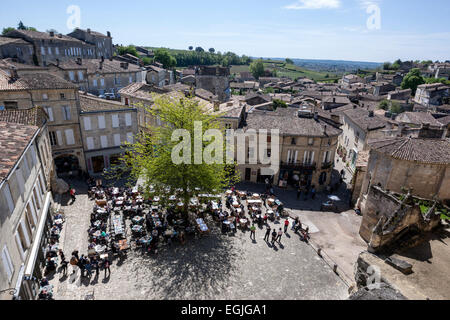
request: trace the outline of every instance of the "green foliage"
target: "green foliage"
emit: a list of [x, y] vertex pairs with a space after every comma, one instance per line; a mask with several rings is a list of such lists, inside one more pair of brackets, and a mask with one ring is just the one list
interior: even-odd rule
[[15, 30], [15, 28], [11, 27], [6, 27], [8, 28], [3, 28], [2, 34], [3, 36], [5, 35], [9, 32]]
[[285, 58], [287, 59], [285, 60], [287, 64], [292, 64], [293, 66], [294, 62], [292, 59], [288, 58]]
[[177, 65], [177, 60], [170, 54], [168, 50], [164, 49], [157, 49], [155, 52], [155, 58], [154, 56], [155, 61], [159, 62], [163, 64], [164, 68], [169, 69], [175, 68]]
[[193, 46], [189, 46], [188, 50], [189, 49], [191, 51], [195, 48]]
[[263, 64], [262, 60], [258, 60], [253, 62], [250, 64], [250, 71], [255, 78], [258, 79], [265, 74], [264, 64]]
[[421, 75], [420, 73], [420, 69], [416, 68], [412, 69], [411, 69], [409, 73], [405, 76], [401, 85], [402, 89], [410, 89], [412, 90], [412, 94], [415, 95], [416, 90], [419, 85], [425, 84], [425, 80], [424, 79]]
[[273, 106], [274, 110], [275, 110], [279, 108], [286, 108], [288, 107], [287, 103], [279, 99], [274, 99], [273, 102]]
[[389, 102], [388, 100], [384, 100], [382, 101], [381, 101], [378, 107], [379, 109], [386, 110], [386, 112], [389, 108]]
[[138, 52], [134, 46], [132, 45], [128, 45], [130, 46], [119, 46], [117, 49], [119, 55], [122, 55], [129, 54], [139, 58], [139, 56]]
[[267, 94], [274, 93], [275, 93], [275, 92], [274, 88], [270, 87], [266, 88], [263, 90], [263, 93]]
[[177, 51], [173, 50], [169, 52], [176, 59], [178, 67], [187, 67], [197, 65], [220, 65], [224, 66], [237, 65], [246, 65], [250, 64], [251, 60], [250, 58], [244, 55], [241, 57], [232, 52], [228, 52], [224, 54], [219, 52], [215, 53], [200, 51]]
[[196, 47], [195, 50], [197, 52], [204, 52], [205, 50], [201, 47]]
[[37, 29], [33, 27], [28, 27], [24, 25], [22, 21], [20, 21], [17, 28], [18, 30], [22, 30], [37, 31]]
[[[194, 122], [202, 122], [202, 134], [211, 129], [217, 129], [224, 132], [218, 119], [219, 115], [207, 114], [195, 99], [183, 97], [177, 100], [167, 96], [154, 96], [154, 105], [150, 107], [141, 106], [153, 117], [160, 117], [162, 126], [149, 126], [136, 140], [134, 144], [125, 146], [128, 151], [121, 160], [131, 168], [131, 179], [143, 178], [144, 184], [144, 189], [148, 195], [152, 186], [156, 192], [162, 199], [176, 193], [184, 202], [184, 213], [188, 214], [188, 205], [191, 198], [204, 193], [217, 194], [224, 188], [236, 183], [239, 179], [234, 167], [232, 168], [221, 160], [209, 165], [204, 161], [200, 164], [194, 164], [195, 143], [194, 134]], [[173, 138], [175, 129], [185, 129], [189, 134], [191, 139], [182, 140]], [[200, 146], [202, 154], [208, 153], [215, 139], [204, 141]], [[172, 158], [173, 151], [186, 160], [180, 164], [175, 164]], [[220, 150], [225, 160], [226, 147], [225, 144], [211, 153], [214, 158], [218, 155], [214, 152]], [[183, 149], [176, 149], [181, 146], [181, 142], [185, 143]]]
[[444, 78], [425, 78], [426, 85], [427, 84], [441, 83], [443, 84], [450, 85], [450, 80], [448, 80]]
[[215, 53], [215, 49], [214, 48], [210, 48], [208, 51], [211, 53]]
[[143, 64], [146, 65], [151, 65], [153, 63], [153, 59], [152, 59], [148, 57], [143, 57], [142, 60]]
[[395, 102], [391, 102], [390, 109], [389, 109], [391, 113], [399, 114], [403, 112], [403, 108], [401, 107], [399, 103], [394, 101]]

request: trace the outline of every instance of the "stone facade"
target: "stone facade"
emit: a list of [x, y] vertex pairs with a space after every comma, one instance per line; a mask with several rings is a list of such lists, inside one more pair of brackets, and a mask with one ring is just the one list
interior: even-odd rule
[[[2, 171], [0, 187], [0, 289], [15, 288], [14, 297], [6, 292], [0, 294], [0, 300], [15, 298], [31, 300], [36, 299], [38, 292], [39, 284], [32, 277], [41, 278], [45, 262], [43, 253], [43, 249], [48, 240], [47, 236], [50, 225], [51, 216], [49, 212], [52, 199], [47, 187], [48, 183], [45, 178], [44, 169], [47, 165], [41, 162], [42, 158], [38, 156], [37, 139], [40, 130], [38, 127], [13, 124], [2, 122], [0, 126], [2, 131], [2, 146], [6, 141], [15, 143], [16, 154], [10, 154], [13, 167], [6, 171]], [[46, 161], [53, 162], [48, 157]]]
[[118, 159], [124, 152], [123, 146], [125, 142], [133, 143], [135, 137], [138, 133], [137, 108], [133, 108], [114, 101], [108, 101], [87, 95], [81, 95], [81, 111], [80, 116], [81, 128], [88, 173], [92, 175], [102, 174], [104, 169], [110, 168], [112, 164], [118, 164]]
[[23, 30], [13, 30], [6, 35], [7, 37], [23, 39], [33, 45], [34, 54], [33, 59], [34, 64], [42, 66], [46, 66], [48, 63], [56, 61], [58, 59], [61, 61], [68, 61], [78, 57], [88, 59], [92, 59], [96, 57], [96, 50], [95, 46], [71, 37], [59, 34], [43, 32]]
[[437, 202], [429, 201], [430, 207], [423, 214], [418, 204], [420, 199], [414, 198], [410, 194], [406, 195], [394, 194], [387, 192], [376, 186], [372, 186], [361, 204], [363, 218], [360, 230], [360, 235], [368, 244], [370, 252], [384, 251], [399, 247], [405, 248], [415, 246], [420, 239], [420, 234], [434, 230], [439, 225], [441, 220], [441, 214], [439, 210], [439, 206]]
[[225, 102], [229, 100], [231, 96], [230, 81], [229, 83], [230, 70], [229, 68], [205, 66], [201, 66], [196, 69], [196, 88], [200, 89], [204, 89], [213, 93], [213, 94], [218, 96], [220, 102]]
[[111, 34], [110, 32], [107, 32], [107, 36], [98, 32], [93, 31], [90, 29], [84, 30], [77, 28], [72, 33], [67, 34], [69, 36], [82, 41], [95, 47], [95, 58], [100, 60], [103, 56], [106, 59], [113, 57], [113, 44]]
[[449, 93], [450, 87], [444, 85], [440, 83], [435, 84], [426, 84], [418, 86], [414, 100], [417, 103], [425, 107], [429, 108], [435, 106], [439, 106], [443, 104], [443, 100], [445, 97], [449, 97]]
[[33, 59], [33, 53], [34, 55], [33, 47], [31, 44], [21, 39], [9, 38], [0, 36], [0, 58], [12, 58], [16, 59], [21, 63], [30, 64], [34, 64]]

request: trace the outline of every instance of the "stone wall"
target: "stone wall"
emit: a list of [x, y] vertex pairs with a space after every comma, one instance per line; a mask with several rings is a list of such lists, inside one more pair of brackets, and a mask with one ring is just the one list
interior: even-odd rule
[[360, 235], [367, 243], [371, 252], [387, 250], [394, 246], [400, 245], [413, 245], [417, 243], [409, 241], [422, 233], [431, 231], [441, 223], [440, 214], [435, 214], [436, 202], [426, 215], [423, 215], [419, 206], [415, 204], [417, 198], [413, 198], [410, 194], [406, 195], [402, 201], [392, 194], [385, 191], [378, 187], [372, 186], [362, 205], [362, 211], [363, 217], [360, 229]]

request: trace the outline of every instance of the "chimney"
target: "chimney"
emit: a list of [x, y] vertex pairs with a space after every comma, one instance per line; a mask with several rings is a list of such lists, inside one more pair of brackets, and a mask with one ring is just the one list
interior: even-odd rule
[[76, 62], [78, 65], [82, 65], [82, 58], [78, 57], [76, 61]]
[[89, 27], [87, 30], [88, 35], [89, 34], [91, 34], [91, 29]]
[[62, 38], [62, 34], [58, 34], [57, 36], [58, 38]]
[[18, 70], [14, 67], [15, 68], [10, 69], [10, 81], [12, 82], [16, 81], [19, 77], [17, 71]]
[[374, 111], [369, 111], [369, 117], [372, 118], [374, 117]]
[[109, 31], [107, 31], [107, 37], [111, 38], [111, 32]]
[[60, 62], [60, 61], [57, 57], [56, 62], [56, 66], [59, 66]]
[[103, 63], [105, 60], [104, 56], [101, 56], [101, 62]]
[[101, 60], [99, 64], [99, 68], [100, 70], [103, 69], [103, 62], [105, 61]]
[[50, 31], [50, 33], [49, 31], [50, 37], [54, 37], [55, 35], [54, 31]]
[[333, 97], [333, 103], [336, 103], [336, 99], [337, 98]]

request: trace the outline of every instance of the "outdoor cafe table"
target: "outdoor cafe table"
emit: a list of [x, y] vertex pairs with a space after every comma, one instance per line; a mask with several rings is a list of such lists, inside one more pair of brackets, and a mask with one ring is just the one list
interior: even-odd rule
[[233, 192], [230, 190], [228, 190], [224, 193], [228, 196], [231, 195]]
[[142, 223], [144, 220], [144, 218], [140, 216], [135, 216], [132, 220], [133, 223], [138, 224]]
[[171, 195], [169, 198], [170, 201], [176, 201], [177, 199], [175, 195]]
[[238, 202], [236, 201], [232, 203], [233, 207], [235, 208], [239, 208], [240, 206]]
[[267, 202], [269, 206], [272, 206], [274, 204], [275, 200], [276, 199], [270, 198], [266, 200], [268, 201]]
[[104, 252], [106, 250], [106, 246], [100, 245], [96, 245], [98, 246], [94, 246], [96, 247], [94, 248], [96, 252], [100, 254]]
[[133, 232], [138, 232], [136, 233], [141, 232], [142, 232], [143, 228], [143, 227], [139, 225], [135, 225], [131, 228]]
[[117, 205], [115, 206], [121, 206], [125, 203], [124, 202], [123, 200], [116, 200], [115, 204]]
[[121, 216], [114, 216], [113, 221], [112, 219], [113, 223], [114, 231], [116, 235], [119, 234], [123, 234], [123, 231], [122, 220]]
[[260, 194], [254, 193], [252, 196], [252, 198], [256, 200], [259, 199], [260, 199]]
[[250, 205], [254, 206], [257, 205], [262, 205], [262, 200], [247, 200], [247, 204]]
[[238, 196], [241, 197], [241, 198], [246, 196], [246, 192], [242, 191], [237, 191]]

